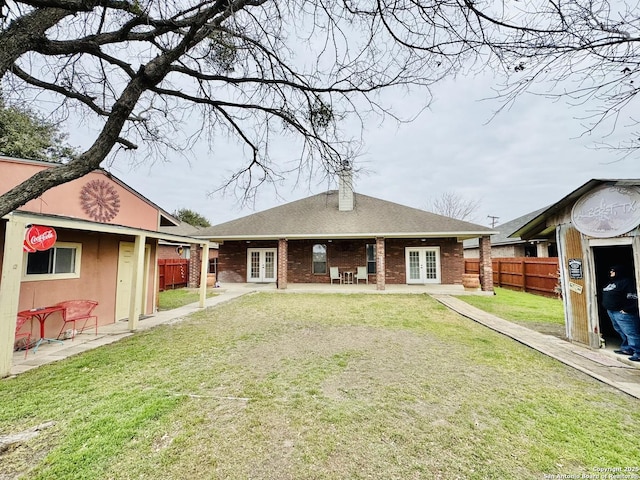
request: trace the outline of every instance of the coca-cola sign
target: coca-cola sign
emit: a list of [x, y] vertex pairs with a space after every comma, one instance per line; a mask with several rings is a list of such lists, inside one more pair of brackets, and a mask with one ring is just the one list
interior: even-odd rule
[[28, 252], [43, 251], [47, 250], [53, 247], [57, 239], [56, 231], [52, 227], [33, 225], [26, 230], [24, 242], [24, 250]]

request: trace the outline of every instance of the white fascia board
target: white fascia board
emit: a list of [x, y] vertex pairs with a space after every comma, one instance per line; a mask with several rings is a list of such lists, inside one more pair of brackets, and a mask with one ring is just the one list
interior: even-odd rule
[[117, 225], [106, 224], [71, 218], [46, 215], [41, 215], [25, 212], [15, 211], [3, 217], [7, 219], [11, 216], [18, 217], [27, 223], [42, 224], [53, 227], [64, 228], [102, 233], [137, 236], [141, 234], [149, 238], [159, 239], [176, 242], [185, 242], [202, 245], [209, 244], [208, 240], [191, 237], [168, 234], [159, 232]]
[[390, 238], [443, 238], [454, 237], [460, 239], [467, 239], [490, 235], [495, 235], [499, 232], [476, 231], [468, 232], [408, 232], [410, 233], [398, 232], [364, 233], [332, 233], [296, 234], [255, 235], [208, 236], [199, 238], [208, 238], [210, 242], [239, 241], [277, 240], [282, 239], [294, 240], [313, 239], [353, 239], [364, 238], [366, 239], [379, 237]]

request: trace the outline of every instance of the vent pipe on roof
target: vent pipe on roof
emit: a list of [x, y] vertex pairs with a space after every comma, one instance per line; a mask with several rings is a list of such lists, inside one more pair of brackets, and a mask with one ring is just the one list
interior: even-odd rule
[[342, 161], [342, 169], [338, 172], [339, 178], [339, 211], [352, 211], [354, 207], [354, 196], [353, 187], [352, 170], [350, 162], [347, 160]]

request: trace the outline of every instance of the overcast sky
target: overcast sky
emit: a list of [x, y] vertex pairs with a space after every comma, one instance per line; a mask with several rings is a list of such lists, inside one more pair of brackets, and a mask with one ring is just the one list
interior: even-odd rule
[[[465, 77], [443, 83], [433, 89], [434, 101], [413, 123], [397, 126], [392, 120], [381, 125], [378, 118], [366, 126], [364, 151], [354, 166], [365, 171], [355, 178], [355, 192], [417, 208], [427, 209], [433, 200], [446, 192], [453, 192], [467, 200], [481, 200], [473, 221], [482, 225], [491, 225], [490, 216], [498, 217], [497, 224], [506, 222], [559, 200], [592, 178], [638, 178], [637, 158], [618, 159], [611, 150], [593, 149], [595, 143], [601, 141], [613, 142], [622, 135], [620, 129], [611, 136], [602, 138], [611, 132], [604, 127], [594, 135], [580, 136], [586, 131], [577, 118], [585, 115], [585, 108], [571, 108], [565, 103], [528, 95], [489, 122], [499, 104], [494, 100], [483, 100], [492, 95], [490, 79]], [[213, 224], [221, 223], [337, 187], [315, 178], [296, 186], [294, 176], [278, 188], [277, 196], [272, 187], [266, 186], [258, 192], [255, 205], [241, 207], [235, 197], [207, 194], [220, 184], [226, 165], [232, 165], [239, 152], [231, 146], [219, 144], [215, 152], [209, 152], [205, 145], [198, 146], [190, 163], [180, 157], [166, 164], [130, 166], [127, 159], [118, 160], [108, 168], [115, 175], [168, 212], [181, 208], [188, 208], [202, 214]], [[423, 101], [423, 94], [417, 92], [413, 95], [400, 95], [392, 100], [398, 111], [409, 111]], [[290, 152], [282, 150], [281, 159], [289, 160]], [[278, 160], [279, 155], [275, 152], [271, 158]]]

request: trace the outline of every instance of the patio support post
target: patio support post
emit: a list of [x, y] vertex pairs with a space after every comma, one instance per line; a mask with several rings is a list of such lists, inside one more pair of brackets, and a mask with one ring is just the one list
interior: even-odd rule
[[201, 263], [200, 284], [199, 286], [200, 290], [199, 307], [204, 308], [205, 304], [207, 289], [207, 279], [209, 252], [209, 244], [208, 242], [201, 245]]
[[201, 262], [203, 253], [201, 249], [202, 245], [196, 244], [190, 244], [189, 253], [190, 251], [188, 269], [189, 269], [188, 288], [198, 288], [201, 283]]
[[385, 290], [385, 280], [386, 276], [385, 265], [385, 237], [377, 237], [376, 240], [376, 290]]
[[13, 350], [15, 338], [15, 327], [19, 301], [21, 280], [23, 271], [23, 245], [26, 223], [15, 220], [11, 215], [6, 225], [2, 271], [0, 279], [0, 378], [10, 375], [13, 357]]
[[130, 307], [129, 312], [128, 327], [130, 331], [135, 331], [142, 311], [142, 302], [146, 295], [143, 295], [144, 275], [144, 271], [145, 263], [144, 264], [146, 235], [139, 235], [135, 237], [134, 252], [134, 257], [132, 289], [130, 299]]
[[284, 239], [278, 239], [277, 266], [277, 289], [287, 289], [288, 263], [288, 241], [285, 237]]
[[492, 262], [491, 251], [491, 243], [490, 236], [482, 236], [479, 240], [479, 263], [480, 285], [482, 291], [494, 291]]

